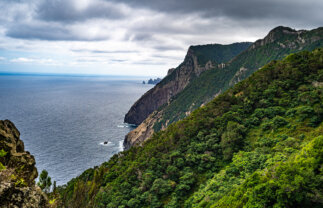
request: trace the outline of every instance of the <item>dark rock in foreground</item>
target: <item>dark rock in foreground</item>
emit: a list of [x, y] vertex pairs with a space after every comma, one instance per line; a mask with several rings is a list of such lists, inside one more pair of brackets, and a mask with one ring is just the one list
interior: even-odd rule
[[22, 140], [20, 140], [20, 133], [12, 122], [8, 120], [0, 121], [0, 151], [7, 153], [4, 156], [0, 157], [0, 163], [5, 167], [0, 168], [0, 208], [16, 207], [23, 208], [49, 207], [47, 196], [42, 191], [34, 182], [38, 175], [35, 165], [35, 159], [29, 152], [24, 150], [24, 144]]

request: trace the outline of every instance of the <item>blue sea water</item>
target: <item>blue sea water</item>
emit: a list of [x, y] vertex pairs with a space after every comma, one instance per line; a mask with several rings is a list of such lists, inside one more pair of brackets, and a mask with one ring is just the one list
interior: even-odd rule
[[[39, 173], [44, 169], [48, 171], [50, 176], [60, 185], [81, 174], [84, 170], [100, 164], [106, 161], [113, 155], [122, 150], [122, 143], [125, 135], [130, 131], [132, 127], [123, 123], [124, 116], [134, 102], [143, 94], [153, 86], [143, 85], [139, 79], [109, 77], [55, 76], [42, 76], [0, 75], [0, 120], [8, 119], [14, 122], [21, 134], [21, 138], [25, 144], [25, 149], [35, 156], [37, 169]], [[105, 140], [109, 143], [104, 144]]]

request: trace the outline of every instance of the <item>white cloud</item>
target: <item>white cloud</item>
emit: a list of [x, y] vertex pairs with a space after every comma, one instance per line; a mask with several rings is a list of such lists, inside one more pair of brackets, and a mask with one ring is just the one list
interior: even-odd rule
[[27, 63], [34, 62], [34, 60], [32, 59], [21, 57], [19, 58], [12, 59], [9, 61], [14, 62]]
[[[242, 5], [225, 2], [206, 0], [197, 1], [183, 0], [175, 1], [171, 0], [157, 1], [143, 0], [139, 1], [121, 0], [116, 1], [96, 0], [44, 0], [14, 1], [0, 0], [0, 7], [2, 11], [0, 15], [0, 54], [12, 64], [44, 65], [44, 71], [49, 65], [61, 66], [60, 70], [69, 73], [68, 66], [75, 66], [74, 74], [79, 69], [86, 73], [157, 75], [161, 76], [166, 75], [168, 69], [177, 66], [183, 59], [189, 45], [216, 43], [225, 44], [242, 41], [254, 41], [265, 36], [274, 26], [283, 25], [299, 29], [309, 29], [319, 26], [316, 20], [321, 20], [322, 14], [317, 12], [322, 10], [323, 3], [315, 3], [315, 8], [297, 1], [291, 5], [288, 11], [281, 12], [287, 3], [275, 0], [271, 1], [267, 0], [254, 5], [269, 5], [256, 11], [252, 7], [255, 0], [248, 0]], [[299, 18], [290, 17], [291, 13]], [[259, 15], [259, 10], [265, 13]], [[274, 18], [272, 12], [277, 14]], [[279, 8], [272, 11], [271, 8]], [[9, 52], [10, 56], [6, 56]]]
[[20, 58], [15, 58], [10, 60], [10, 62], [15, 63], [32, 63], [44, 65], [53, 65], [57, 63], [52, 59], [38, 59], [22, 57], [18, 57]]

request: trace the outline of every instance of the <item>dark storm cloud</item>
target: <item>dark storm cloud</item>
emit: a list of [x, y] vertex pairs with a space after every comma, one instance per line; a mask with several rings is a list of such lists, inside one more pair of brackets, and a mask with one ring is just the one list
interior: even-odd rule
[[85, 8], [78, 8], [77, 1], [61, 0], [45, 0], [40, 4], [36, 10], [37, 18], [47, 21], [67, 22], [82, 21], [94, 18], [113, 19], [121, 19], [125, 17], [125, 15], [119, 7], [115, 5], [102, 1], [94, 1], [83, 7]]
[[[107, 40], [106, 34], [128, 41], [152, 48], [159, 51], [176, 50], [181, 50], [189, 44], [197, 43], [199, 44], [211, 41], [216, 41], [220, 43], [227, 38], [245, 32], [244, 37], [253, 35], [259, 37], [271, 29], [279, 25], [308, 29], [315, 27], [322, 26], [323, 12], [323, 3], [319, 0], [202, 0], [90, 0], [86, 1], [80, 0], [50, 0], [10, 1], [0, 0], [1, 6], [8, 5], [15, 5], [4, 11], [12, 11], [12, 16], [7, 18], [5, 14], [0, 15], [0, 24], [4, 25], [5, 36], [22, 39], [57, 40], [67, 40], [72, 41], [77, 40], [88, 41]], [[86, 24], [93, 24], [97, 27], [90, 31], [91, 25], [87, 29]], [[120, 29], [121, 33], [112, 35]], [[100, 50], [92, 53], [101, 53]], [[100, 34], [105, 31], [105, 36]]]
[[14, 25], [8, 28], [6, 34], [6, 36], [13, 38], [23, 39], [38, 40], [61, 41], [96, 41], [105, 40], [108, 38], [106, 37], [99, 37], [101, 36], [93, 37], [88, 37], [72, 31], [63, 26], [59, 25], [54, 26], [54, 25], [29, 24], [25, 24], [19, 25], [18, 23], [18, 25]]
[[321, 15], [323, 7], [321, 0], [242, 0], [170, 0], [111, 0], [117, 2], [123, 2], [134, 7], [139, 7], [151, 9], [157, 11], [168, 13], [183, 14], [199, 13], [202, 17], [224, 17], [241, 20], [252, 19], [261, 19], [272, 18], [276, 19], [295, 18], [295, 21], [301, 20], [305, 22], [310, 21], [322, 24], [322, 15]]

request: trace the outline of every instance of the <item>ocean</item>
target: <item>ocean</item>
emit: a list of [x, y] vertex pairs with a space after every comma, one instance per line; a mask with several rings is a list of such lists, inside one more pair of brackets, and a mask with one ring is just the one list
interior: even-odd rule
[[132, 79], [124, 77], [74, 76], [6, 75], [0, 75], [0, 120], [8, 119], [14, 122], [20, 133], [25, 145], [25, 150], [35, 156], [36, 164], [39, 174], [44, 168], [48, 171], [52, 181], [56, 181], [58, 185], [63, 185], [71, 179], [79, 175], [85, 170], [101, 164], [123, 149], [123, 138], [133, 127], [123, 123], [124, 116], [134, 102], [153, 86], [140, 84], [143, 79]]

